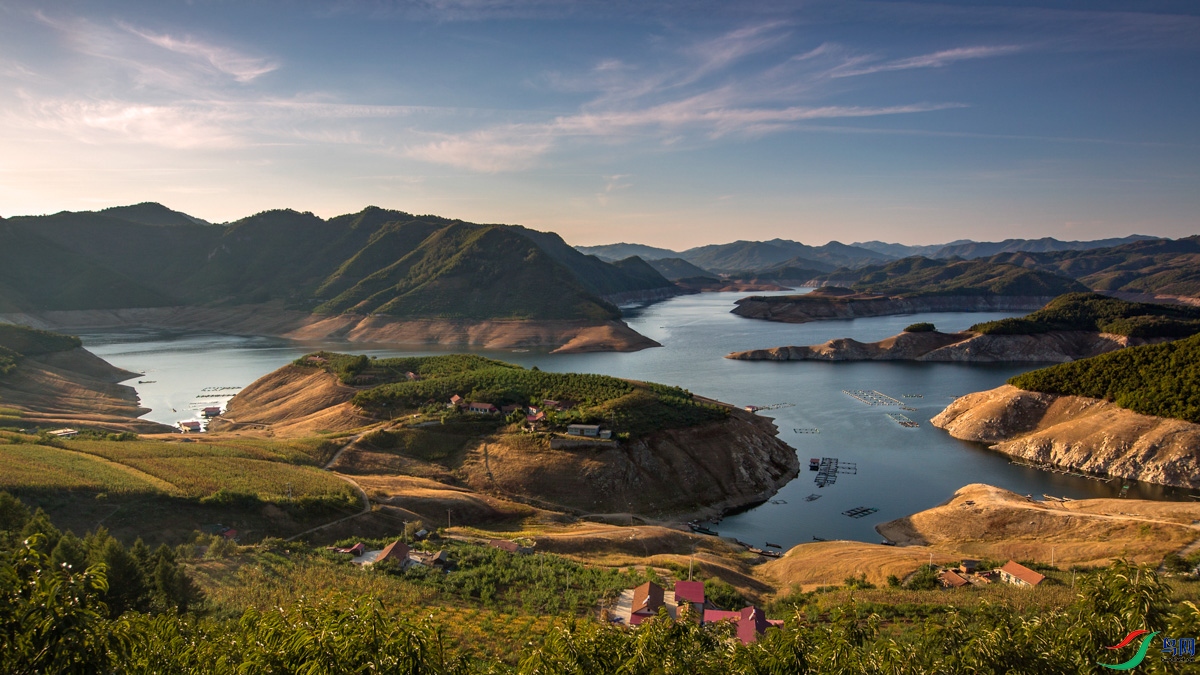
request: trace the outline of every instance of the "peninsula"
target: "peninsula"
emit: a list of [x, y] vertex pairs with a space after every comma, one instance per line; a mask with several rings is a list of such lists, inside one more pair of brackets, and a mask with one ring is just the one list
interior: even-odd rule
[[834, 339], [820, 345], [783, 347], [735, 352], [726, 356], [731, 359], [787, 361], [804, 360], [835, 361], [896, 360], [940, 362], [1010, 362], [1043, 363], [1066, 362], [1099, 355], [1127, 347], [1166, 341], [1200, 332], [1200, 307], [1131, 302], [1091, 293], [1071, 293], [1055, 299], [1039, 310], [1026, 316], [976, 324], [967, 331], [943, 334], [927, 323], [914, 324], [898, 335], [874, 343], [864, 343], [848, 338]]

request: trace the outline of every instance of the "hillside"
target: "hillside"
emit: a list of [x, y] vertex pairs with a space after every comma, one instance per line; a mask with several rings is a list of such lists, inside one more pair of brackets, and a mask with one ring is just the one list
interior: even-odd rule
[[9, 324], [0, 324], [0, 426], [15, 428], [36, 428], [51, 429], [66, 426], [83, 426], [112, 431], [156, 432], [169, 429], [158, 424], [139, 419], [147, 410], [140, 407], [136, 391], [119, 383], [137, 375], [112, 366], [83, 349], [78, 338]]
[[1089, 288], [1098, 291], [1165, 296], [1200, 297], [1200, 235], [1175, 240], [1159, 239], [1132, 242], [1116, 246], [1089, 250], [1040, 253], [1005, 253], [991, 257], [992, 261], [1020, 265], [1027, 268], [1053, 272], [1077, 279]]
[[931, 420], [932, 424], [963, 440], [985, 443], [994, 450], [1031, 463], [1073, 471], [1195, 489], [1200, 488], [1200, 424], [1169, 418], [1140, 414], [1098, 398], [1040, 393], [1006, 385], [995, 389], [961, 396]]
[[1200, 331], [1200, 308], [1176, 305], [1133, 302], [1091, 293], [1072, 293], [1058, 297], [1041, 309], [1026, 316], [977, 324], [971, 327], [972, 331], [993, 335], [1031, 335], [1056, 331], [1090, 331], [1139, 338], [1177, 338], [1190, 336]]
[[706, 277], [715, 279], [717, 275], [707, 271], [681, 258], [675, 257], [670, 258], [648, 259], [648, 263], [668, 280], [675, 281], [686, 278], [702, 278]]
[[[477, 224], [374, 208], [329, 219], [289, 210], [266, 211], [223, 226], [212, 226], [156, 204], [141, 204], [93, 213], [60, 213], [49, 216], [8, 218], [0, 224], [0, 313], [33, 315], [50, 326], [88, 325], [88, 316], [46, 315], [46, 311], [166, 308], [178, 319], [180, 307], [233, 308], [253, 305], [317, 316], [389, 317], [394, 322], [429, 321], [458, 322], [464, 326], [486, 321], [577, 322], [570, 330], [564, 324], [554, 329], [556, 347], [570, 341], [586, 328], [613, 325], [620, 332], [619, 312], [609, 300], [631, 292], [668, 296], [680, 290], [643, 262], [613, 265], [575, 251], [555, 235], [513, 226]], [[639, 338], [625, 327], [626, 336], [607, 341], [608, 348], [632, 348]], [[408, 326], [421, 342], [429, 336], [420, 326]]]
[[[369, 489], [378, 501], [421, 514], [453, 506], [462, 517], [472, 514], [485, 521], [511, 517], [512, 506], [485, 499], [489, 495], [559, 512], [588, 513], [626, 512], [676, 514], [736, 507], [764, 500], [799, 472], [795, 452], [779, 440], [771, 421], [697, 397], [679, 388], [596, 375], [542, 372], [472, 355], [376, 359], [320, 351], [260, 379], [231, 399], [227, 412], [211, 429], [298, 437], [318, 432], [371, 429], [346, 446], [331, 467]], [[521, 406], [521, 412], [507, 415], [471, 413], [447, 403], [456, 395], [466, 402]], [[569, 424], [597, 424], [613, 432], [611, 439], [583, 439], [565, 434]], [[525, 429], [526, 408], [542, 408], [546, 418]], [[546, 399], [560, 401], [562, 410], [541, 404]]]
[[946, 261], [917, 257], [910, 257], [880, 265], [873, 265], [855, 269], [842, 269], [815, 279], [815, 285], [846, 287], [858, 292], [903, 297], [980, 295], [985, 296], [1056, 296], [1065, 293], [1087, 290], [1081, 284], [1056, 274], [1025, 269], [1014, 265], [984, 261]]
[[1022, 389], [1046, 393], [1102, 399], [1142, 414], [1175, 418], [1200, 424], [1200, 335], [1169, 343], [1143, 346], [1068, 364], [1064, 364], [1027, 373], [1012, 378], [1009, 383]]

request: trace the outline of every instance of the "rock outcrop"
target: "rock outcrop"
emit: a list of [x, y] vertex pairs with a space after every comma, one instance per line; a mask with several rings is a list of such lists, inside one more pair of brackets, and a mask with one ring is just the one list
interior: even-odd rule
[[796, 451], [777, 438], [778, 430], [770, 419], [732, 408], [728, 419], [699, 426], [659, 431], [646, 437], [602, 447], [554, 450], [518, 438], [502, 437], [488, 441], [471, 451], [462, 467], [472, 488], [533, 502], [544, 507], [590, 513], [632, 512], [665, 515], [719, 512], [765, 501], [800, 472]]
[[1019, 363], [1061, 363], [1094, 356], [1151, 341], [1118, 335], [1083, 331], [1059, 331], [1030, 335], [1000, 335], [971, 332], [947, 333], [925, 332], [902, 333], [878, 342], [864, 343], [848, 338], [834, 339], [820, 345], [779, 347], [730, 353], [726, 358], [740, 360], [796, 361], [801, 360], [836, 361], [899, 360], [934, 362]]
[[1200, 425], [1180, 420], [1139, 414], [1099, 399], [1032, 392], [1005, 385], [998, 388], [961, 397], [932, 419], [932, 424], [947, 431], [956, 438], [990, 444], [991, 448], [1017, 458], [1079, 471], [1193, 489], [1200, 488]]

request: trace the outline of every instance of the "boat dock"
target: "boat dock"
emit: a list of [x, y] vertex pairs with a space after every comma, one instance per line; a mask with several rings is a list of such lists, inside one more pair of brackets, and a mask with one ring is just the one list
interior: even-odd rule
[[814, 480], [819, 488], [836, 483], [838, 472], [838, 458], [821, 458], [817, 475]]
[[807, 502], [818, 500], [822, 495], [813, 493], [807, 496], [803, 499]]
[[844, 393], [868, 405], [875, 406], [898, 406], [902, 405], [900, 401], [875, 390], [843, 390]]

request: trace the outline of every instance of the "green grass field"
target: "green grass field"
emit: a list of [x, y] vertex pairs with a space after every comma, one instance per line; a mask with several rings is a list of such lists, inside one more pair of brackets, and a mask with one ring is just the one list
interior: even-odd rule
[[58, 448], [32, 442], [0, 444], [0, 489], [19, 490], [88, 490], [113, 494], [155, 493], [191, 499], [202, 499], [221, 491], [254, 496], [263, 502], [281, 502], [289, 498], [313, 500], [340, 506], [353, 506], [357, 501], [357, 495], [347, 483], [314, 466], [320, 445], [319, 441], [305, 442], [237, 441], [225, 443], [176, 443], [156, 441], [123, 441], [80, 440], [62, 442]]

